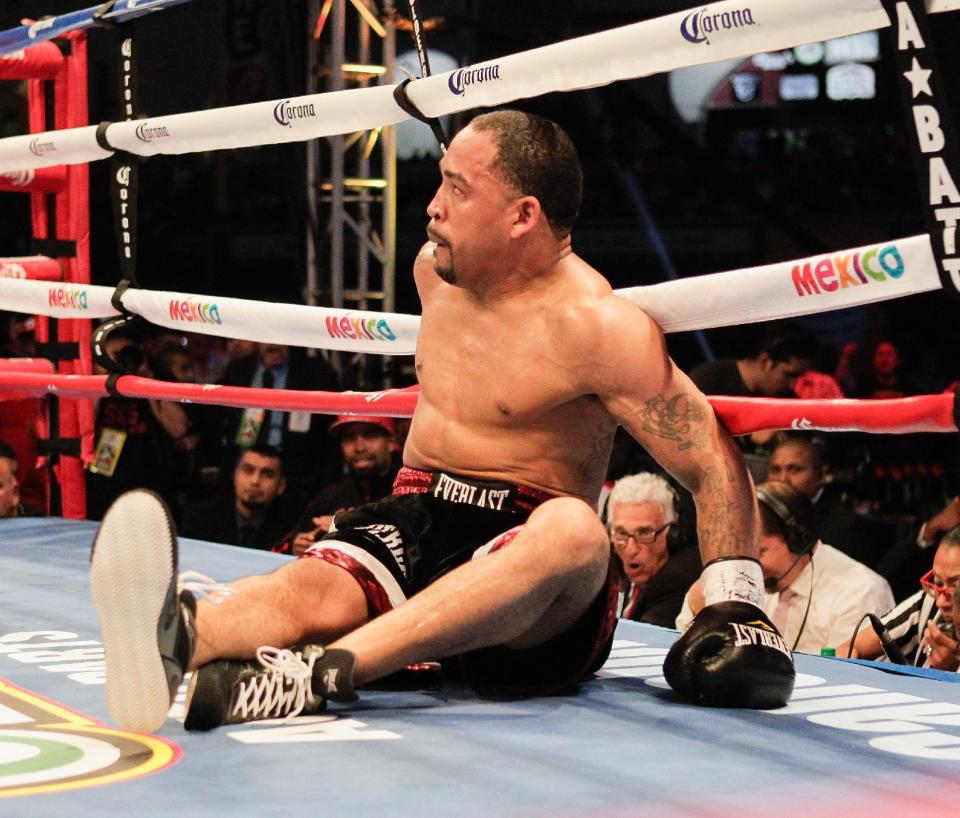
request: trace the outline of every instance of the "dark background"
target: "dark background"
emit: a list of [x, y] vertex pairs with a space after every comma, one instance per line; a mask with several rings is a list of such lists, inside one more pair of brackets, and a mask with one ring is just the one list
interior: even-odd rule
[[[549, 95], [517, 105], [558, 120], [574, 136], [585, 166], [586, 190], [580, 225], [573, 236], [575, 249], [619, 287], [665, 281], [666, 270], [625, 191], [623, 170], [633, 173], [674, 267], [681, 277], [750, 266], [916, 234], [924, 229], [886, 33], [880, 32], [884, 58], [877, 66], [878, 96], [873, 101], [791, 103], [772, 108], [718, 111], [694, 127], [681, 122], [670, 104], [664, 75], [588, 91]], [[149, 159], [141, 167], [139, 274], [144, 287], [300, 302], [304, 283], [304, 146], [298, 144]], [[305, 3], [286, 0], [197, 0], [181, 7], [148, 16], [136, 26], [140, 58], [140, 97], [143, 114], [155, 116], [304, 94], [308, 22]], [[467, 64], [676, 11], [690, 4], [601, 0], [559, 3], [542, 0], [424, 0], [424, 17], [444, 15], [446, 25], [429, 42]], [[960, 376], [955, 351], [959, 333], [956, 304], [939, 292], [808, 320], [824, 343], [822, 367], [830, 372], [840, 343], [883, 335], [893, 338], [925, 387], [932, 390]], [[424, 235], [424, 209], [439, 178], [434, 161], [410, 160], [399, 165], [398, 312], [419, 312], [408, 271]], [[112, 285], [118, 278], [105, 176], [108, 163], [91, 164], [93, 282]], [[119, 118], [112, 34], [96, 30], [90, 33], [90, 122]], [[27, 196], [0, 195], [0, 256], [30, 253]], [[64, 13], [90, 4], [77, 0], [7, 0], [0, 7], [0, 29], [18, 25], [21, 17]], [[947, 87], [954, 101], [959, 13], [931, 16]], [[0, 136], [26, 132], [26, 104], [20, 83], [0, 84]], [[751, 328], [732, 328], [706, 333], [717, 355], [738, 354], [752, 341]], [[688, 334], [669, 337], [672, 355], [687, 369], [703, 359], [703, 351]], [[401, 32], [397, 51], [413, 46]]]

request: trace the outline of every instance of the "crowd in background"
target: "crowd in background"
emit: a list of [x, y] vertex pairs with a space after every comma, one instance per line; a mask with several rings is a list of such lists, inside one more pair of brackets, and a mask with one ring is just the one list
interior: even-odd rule
[[[98, 520], [118, 494], [135, 487], [152, 489], [168, 502], [183, 536], [298, 555], [329, 531], [335, 513], [389, 495], [409, 421], [378, 417], [341, 417], [110, 396], [97, 400], [94, 459], [86, 471], [87, 517]], [[821, 551], [820, 565], [836, 550], [881, 577], [897, 602], [913, 598], [920, 578], [931, 570], [940, 540], [960, 521], [957, 480], [958, 435], [884, 435], [777, 432], [742, 436], [737, 439], [756, 485], [789, 484], [808, 506], [795, 513], [810, 516], [810, 528], [829, 549]], [[690, 376], [705, 393], [740, 396], [879, 399], [957, 389], [956, 372], [924, 370], [922, 379], [902, 361], [897, 338], [881, 337], [840, 347], [828, 372], [821, 365], [826, 358], [816, 339], [791, 321], [756, 326], [752, 350], [739, 357], [711, 361], [692, 368]], [[153, 331], [115, 330], [105, 343], [106, 354], [130, 373], [168, 381], [276, 389], [337, 391], [343, 388], [336, 369], [322, 354], [271, 344]], [[695, 515], [690, 495], [673, 483], [669, 525], [658, 518], [645, 527], [610, 525], [618, 534], [628, 594], [623, 616], [673, 625], [699, 572]], [[665, 475], [637, 443], [619, 433], [608, 470], [608, 485], [633, 474]], [[0, 442], [0, 517], [40, 513], [19, 498], [16, 455]], [[32, 353], [31, 319], [5, 315], [0, 323], [0, 357], [22, 357]], [[665, 530], [664, 551], [650, 564], [630, 550], [630, 534]]]

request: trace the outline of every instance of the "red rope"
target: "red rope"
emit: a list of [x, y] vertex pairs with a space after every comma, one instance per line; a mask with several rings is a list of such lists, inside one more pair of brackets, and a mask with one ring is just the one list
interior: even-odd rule
[[[785, 429], [812, 429], [897, 434], [958, 431], [955, 414], [956, 395], [950, 393], [886, 400], [809, 400], [710, 396], [710, 401], [720, 419], [731, 433], [737, 435], [766, 430]], [[415, 407], [420, 387], [372, 392], [325, 392], [174, 383], [135, 376], [121, 376], [115, 385], [118, 393], [131, 398], [150, 398], [245, 408], [249, 407], [286, 411], [306, 411], [328, 414], [372, 414], [395, 417], [410, 417]], [[71, 376], [38, 373], [41, 362], [30, 363], [31, 371], [17, 371], [16, 361], [0, 361], [0, 399], [41, 395], [50, 392], [75, 399], [107, 396], [105, 375]]]

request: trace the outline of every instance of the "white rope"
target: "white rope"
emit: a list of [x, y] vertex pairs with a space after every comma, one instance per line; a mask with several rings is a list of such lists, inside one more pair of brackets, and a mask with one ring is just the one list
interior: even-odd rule
[[[616, 293], [641, 306], [667, 333], [763, 321], [846, 308], [939, 289], [940, 284], [927, 234], [906, 238], [784, 262], [620, 290]], [[410, 315], [346, 310], [159, 291], [128, 289], [121, 298], [126, 309], [161, 327], [210, 335], [326, 349], [397, 355], [413, 355], [421, 318]], [[109, 300], [114, 290], [109, 287], [0, 278], [0, 309], [61, 318], [102, 318], [118, 314]]]
[[[553, 92], [588, 88], [685, 67], [708, 63], [886, 27], [890, 23], [878, 0], [727, 0], [516, 54], [411, 82], [407, 90], [410, 99], [428, 116], [437, 117], [472, 108], [496, 105]], [[108, 144], [138, 155], [171, 154], [308, 140], [393, 124], [408, 118], [392, 98], [393, 85], [319, 94], [112, 124], [105, 129]], [[112, 155], [96, 143], [94, 126], [0, 139], [0, 172], [91, 161]], [[928, 0], [931, 12], [960, 9], [960, 0]]]

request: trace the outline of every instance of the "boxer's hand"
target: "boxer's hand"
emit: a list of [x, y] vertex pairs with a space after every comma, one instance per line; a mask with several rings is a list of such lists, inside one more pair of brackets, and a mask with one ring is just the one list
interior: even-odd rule
[[793, 690], [795, 674], [791, 653], [784, 641], [762, 610], [749, 603], [736, 601], [724, 601], [705, 606], [695, 618], [689, 628], [671, 647], [663, 666], [666, 680], [680, 694], [705, 705], [770, 709], [785, 705]]

